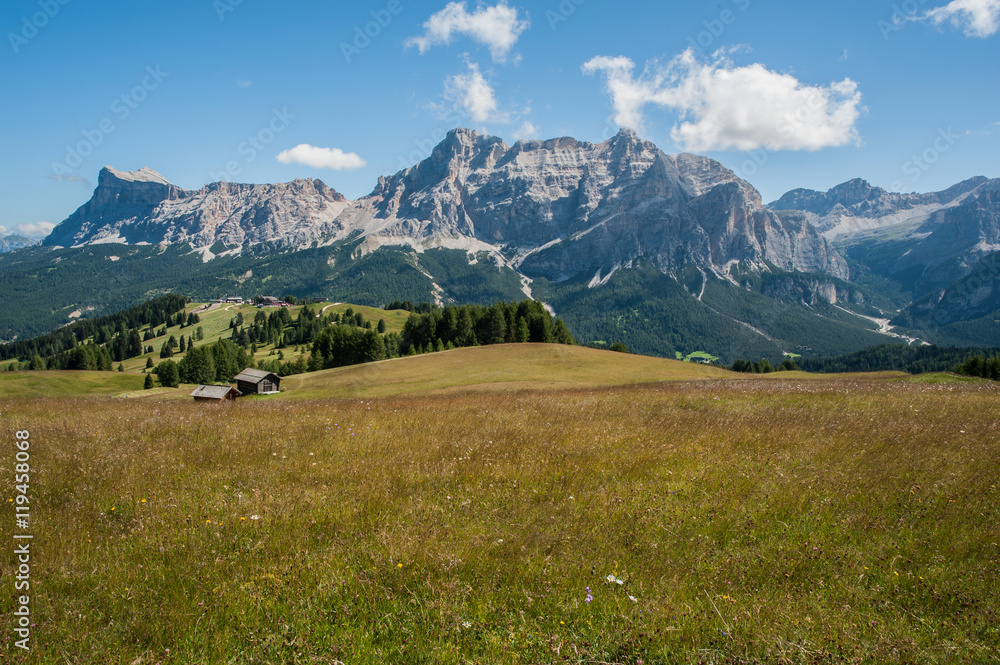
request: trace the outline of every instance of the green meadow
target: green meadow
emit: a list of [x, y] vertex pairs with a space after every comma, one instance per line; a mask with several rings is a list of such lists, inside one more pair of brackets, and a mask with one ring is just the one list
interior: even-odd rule
[[[285, 378], [283, 394], [216, 405], [192, 402], [182, 390], [156, 389], [144, 399], [115, 399], [143, 377], [128, 373], [5, 373], [0, 376], [0, 420], [9, 439], [17, 429], [31, 432], [32, 650], [26, 653], [4, 640], [0, 660], [11, 663], [623, 663], [986, 663], [1000, 660], [997, 519], [1000, 514], [1000, 391], [984, 381], [914, 381], [903, 375], [812, 376], [797, 372], [748, 378], [711, 367], [558, 345], [519, 345], [463, 349]], [[13, 516], [0, 523], [0, 537], [12, 543]], [[4, 446], [0, 465], [13, 470], [14, 447]], [[0, 562], [7, 585], [14, 574], [13, 556]], [[0, 495], [9, 506], [16, 493], [11, 482]]]

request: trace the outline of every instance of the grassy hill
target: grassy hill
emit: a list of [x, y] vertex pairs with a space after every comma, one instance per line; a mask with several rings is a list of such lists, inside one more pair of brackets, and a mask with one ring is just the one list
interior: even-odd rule
[[142, 392], [144, 378], [132, 374], [113, 372], [79, 371], [36, 371], [14, 372], [0, 371], [0, 397], [30, 396], [35, 397], [88, 396], [109, 396], [130, 392]]
[[286, 377], [282, 384], [287, 396], [304, 398], [367, 395], [390, 395], [442, 391], [545, 389], [576, 388], [633, 384], [667, 381], [686, 381], [740, 376], [723, 369], [673, 360], [561, 345], [541, 344], [510, 344], [467, 348]]
[[[241, 313], [247, 322], [252, 321], [259, 309], [252, 304], [238, 305], [209, 305], [205, 303], [192, 303], [185, 309], [185, 313], [196, 312], [202, 321], [197, 325], [203, 328], [204, 340], [195, 342], [195, 346], [210, 345], [221, 339], [227, 339], [231, 336], [230, 321]], [[339, 303], [322, 303], [309, 306], [318, 314], [344, 313], [348, 309], [361, 313], [366, 319], [376, 323], [381, 319], [385, 319], [387, 332], [401, 332], [410, 313], [403, 310], [385, 310], [369, 307]], [[184, 328], [176, 325], [167, 329], [167, 334], [144, 344], [153, 344], [154, 351], [123, 362], [126, 372], [140, 372], [145, 368], [147, 359], [152, 358], [154, 364], [160, 362], [159, 349], [170, 335], [190, 337], [198, 326]], [[256, 360], [271, 359], [278, 353], [272, 344], [259, 347], [254, 357]], [[290, 347], [282, 350], [285, 360], [292, 360], [300, 354]], [[297, 318], [302, 307], [294, 306], [289, 309], [293, 319]], [[145, 332], [149, 326], [142, 328], [139, 333]], [[178, 360], [182, 355], [176, 355], [174, 359]], [[266, 313], [274, 309], [264, 309]]]
[[[4, 397], [3, 414], [11, 427], [31, 431], [31, 532], [41, 547], [31, 560], [33, 637], [31, 653], [0, 644], [3, 662], [186, 663], [629, 663], [997, 662], [1000, 657], [1000, 557], [995, 536], [1000, 504], [1000, 403], [997, 385], [982, 382], [947, 385], [849, 379], [773, 377], [528, 391], [472, 389], [487, 380], [514, 387], [532, 371], [498, 346], [373, 364], [382, 384], [406, 392], [399, 379], [411, 372], [427, 388], [452, 382], [462, 390], [359, 399], [248, 399], [219, 407], [186, 400]], [[575, 349], [538, 360], [575, 386], [630, 380], [713, 376], [717, 369]], [[299, 393], [346, 390], [343, 370], [310, 377]], [[0, 446], [0, 467], [13, 469], [15, 448]], [[15, 558], [0, 556], [0, 577], [13, 578]]]

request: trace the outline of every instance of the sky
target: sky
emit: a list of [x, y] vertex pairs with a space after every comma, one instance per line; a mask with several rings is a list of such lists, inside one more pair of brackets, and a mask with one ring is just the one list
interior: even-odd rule
[[565, 0], [458, 2], [435, 0], [316, 1], [312, 0], [101, 0], [5, 0], [0, 7], [0, 119], [0, 232], [41, 236], [90, 198], [102, 165], [128, 171], [150, 166], [178, 186], [194, 190], [217, 180], [259, 183], [317, 177], [352, 200], [370, 193], [381, 175], [390, 175], [425, 158], [450, 128], [469, 127], [513, 141], [567, 136], [598, 143], [627, 126], [668, 153], [695, 152], [715, 158], [759, 189], [766, 203], [797, 187], [824, 190], [858, 176], [891, 191], [938, 191], [975, 175], [1000, 177], [1000, 0], [843, 0], [834, 3], [793, 0]]

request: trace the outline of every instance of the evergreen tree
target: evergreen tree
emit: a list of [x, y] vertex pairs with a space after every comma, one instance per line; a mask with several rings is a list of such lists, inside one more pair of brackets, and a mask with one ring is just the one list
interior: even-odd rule
[[575, 341], [567, 326], [565, 324], [561, 319], [556, 319], [555, 325], [553, 329], [553, 340], [555, 343], [569, 345], [574, 345]]
[[156, 366], [155, 371], [162, 386], [176, 388], [179, 386], [179, 376], [177, 364], [173, 361], [168, 359], [162, 361]]
[[517, 318], [517, 326], [515, 332], [515, 342], [520, 343], [525, 343], [530, 341], [530, 332], [528, 326], [527, 320], [523, 318]]
[[215, 357], [209, 346], [189, 348], [188, 354], [178, 363], [178, 369], [180, 381], [185, 383], [206, 384], [214, 383], [217, 379], [217, 370], [215, 364]]
[[147, 369], [152, 369], [154, 366], [153, 362], [151, 357], [146, 359], [148, 360], [147, 361], [145, 367]]
[[146, 374], [144, 382], [144, 389], [148, 390], [154, 387], [153, 379], [152, 374]]

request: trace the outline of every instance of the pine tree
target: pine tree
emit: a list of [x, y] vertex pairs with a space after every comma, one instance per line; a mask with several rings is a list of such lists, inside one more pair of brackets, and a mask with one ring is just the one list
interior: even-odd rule
[[153, 378], [151, 374], [147, 374], [145, 378], [144, 385], [144, 389], [150, 389], [154, 387]]
[[151, 357], [146, 359], [148, 360], [147, 361], [145, 367], [147, 369], [152, 369], [154, 366], [153, 362]]
[[162, 386], [175, 388], [179, 386], [179, 376], [177, 364], [173, 361], [168, 359], [163, 361], [157, 365], [155, 372], [159, 379]]

